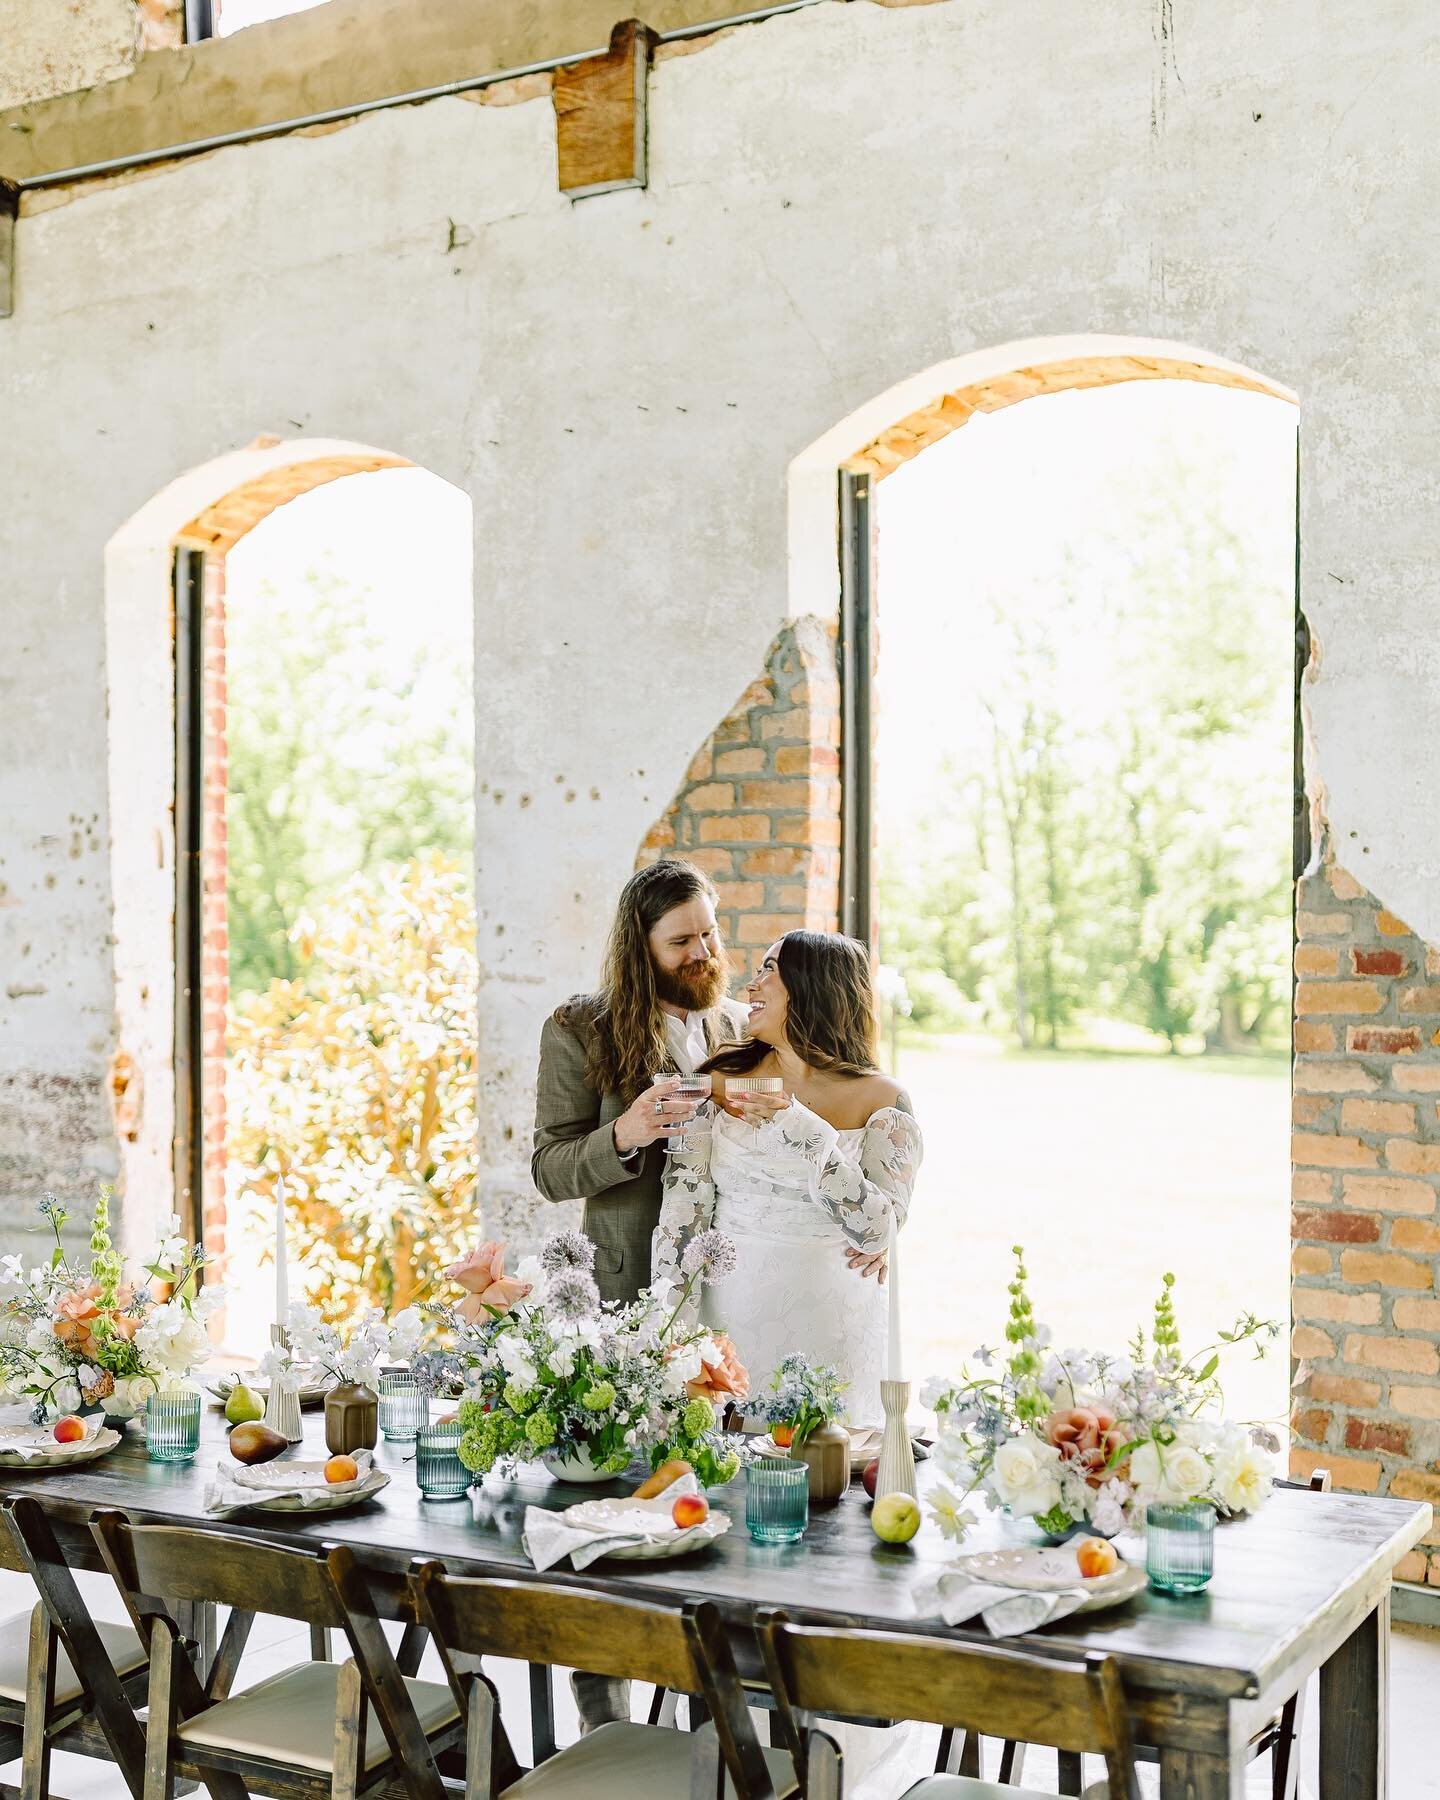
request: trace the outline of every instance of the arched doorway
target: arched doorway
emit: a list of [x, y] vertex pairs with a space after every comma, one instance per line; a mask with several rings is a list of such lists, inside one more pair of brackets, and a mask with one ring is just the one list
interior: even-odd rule
[[[471, 508], [465, 495], [402, 457], [351, 444], [262, 442], [178, 481], [116, 535], [107, 555], [119, 1037], [137, 1099], [123, 1149], [127, 1187], [161, 1213], [173, 1207], [255, 1301], [262, 1246], [240, 1223], [282, 1165], [292, 1172], [291, 1242], [317, 1283], [316, 1299], [355, 1279], [379, 1298], [406, 1254], [366, 1219], [394, 1216], [400, 1186], [412, 1211], [423, 1197], [374, 1117], [428, 1109], [426, 1131], [457, 1129], [474, 1150], [473, 770]], [[374, 1011], [417, 972], [388, 965], [407, 954], [449, 969], [454, 983], [424, 981], [413, 1022], [438, 1043], [431, 1095], [409, 1094], [381, 1045], [407, 1027]], [[230, 1311], [228, 1341], [246, 1351], [262, 1347], [269, 1301]], [[458, 1023], [432, 1031], [426, 995]], [[453, 1147], [435, 1162], [463, 1189]], [[145, 1231], [132, 1202], [128, 1229]]]
[[[795, 462], [791, 472], [792, 592], [814, 608], [838, 602], [842, 685], [842, 863], [836, 916], [875, 945], [887, 983], [894, 986], [895, 935], [876, 896], [877, 853], [892, 852], [874, 770], [887, 749], [876, 703], [876, 667], [883, 678], [891, 605], [882, 519], [885, 484], [900, 471], [920, 472], [916, 459], [977, 419], [986, 422], [969, 441], [979, 449], [992, 416], [1006, 412], [1008, 425], [1039, 418], [1046, 407], [1106, 403], [1106, 391], [1160, 383], [1268, 408], [1283, 416], [1278, 531], [1284, 539], [1283, 567], [1266, 571], [1280, 609], [1270, 608], [1265, 666], [1280, 724], [1273, 775], [1281, 806], [1264, 815], [1279, 873], [1274, 924], [1284, 941], [1271, 979], [1278, 991], [1264, 1088], [1236, 1078], [1229, 1112], [1218, 1084], [1206, 1091], [1213, 1122], [1243, 1138], [1260, 1118], [1264, 1149], [1243, 1172], [1209, 1161], [1245, 1219], [1214, 1217], [1207, 1246], [1232, 1271], [1247, 1263], [1233, 1254], [1236, 1223], [1265, 1238], [1263, 1291], [1239, 1299], [1281, 1319], [1287, 1310], [1287, 1182], [1290, 854], [1297, 874], [1308, 860], [1307, 815], [1300, 776], [1298, 680], [1309, 646], [1294, 600], [1294, 396], [1254, 372], [1179, 346], [1114, 340], [1069, 340], [1026, 344], [966, 357], [906, 382], [859, 410]], [[1158, 1103], [1137, 1079], [1160, 1065], [1116, 1062], [1135, 1088], [1130, 1132], [1102, 1133], [1093, 1101], [1079, 1101], [1070, 1150], [1096, 1179], [1064, 1185], [1039, 1169], [1041, 1147], [1060, 1147], [1064, 1121], [1043, 1100], [1005, 1125], [1005, 1083], [987, 1098], [961, 1068], [927, 1081], [902, 1056], [901, 1078], [911, 1078], [931, 1117], [943, 1117], [952, 1167], [927, 1170], [928, 1206], [953, 1216], [953, 1228], [919, 1247], [919, 1264], [938, 1275], [928, 1310], [945, 1314], [945, 1330], [922, 1327], [922, 1290], [906, 1285], [917, 1366], [945, 1366], [1003, 1324], [1003, 1267], [991, 1257], [970, 1292], [955, 1276], [964, 1259], [966, 1217], [972, 1238], [999, 1235], [1001, 1261], [1016, 1235], [1044, 1245], [1061, 1270], [1068, 1233], [1083, 1232], [1089, 1244], [1104, 1245], [1107, 1228], [1133, 1257], [1117, 1259], [1118, 1304], [1127, 1332], [1149, 1306], [1148, 1286], [1171, 1264], [1183, 1264], [1206, 1220], [1198, 1193], [1167, 1197], [1166, 1182], [1179, 1165], [1157, 1155]], [[1146, 1242], [1093, 1192], [1105, 1167], [1124, 1163], [1132, 1145], [1143, 1166], [1125, 1166], [1125, 1181], [1151, 1184], [1154, 1227]], [[917, 690], [906, 698], [912, 753], [942, 755], [955, 701]], [[1208, 1332], [1231, 1322], [1217, 1313], [1236, 1297], [1206, 1281], [1190, 1298], [1189, 1319]], [[1276, 1368], [1260, 1398], [1267, 1415], [1284, 1408], [1284, 1369]], [[924, 902], [928, 925], [951, 901], [963, 908], [973, 896], [945, 894], [942, 886]], [[1092, 1337], [1114, 1332], [1091, 1297], [1083, 1313]], [[1179, 1020], [1172, 1047], [1199, 1052], [1205, 1039]], [[1026, 1012], [1035, 1012], [1034, 992], [1020, 997], [1022, 1034], [1046, 1039], [1054, 1024], [1025, 1033]], [[1238, 1030], [1231, 1016], [1212, 1035], [1234, 1049]], [[957, 581], [951, 599], [960, 613], [977, 598]], [[1062, 1299], [1055, 1309], [1059, 1330], [1078, 1330]], [[1212, 1134], [1197, 1149], [1199, 1167], [1223, 1138]], [[1010, 1149], [980, 1141], [992, 1128], [1006, 1137]], [[837, 469], [839, 473], [839, 569], [835, 561]], [[1033, 987], [1043, 987], [1043, 942]], [[1185, 1143], [1170, 1143], [1172, 1154], [1186, 1160]]]

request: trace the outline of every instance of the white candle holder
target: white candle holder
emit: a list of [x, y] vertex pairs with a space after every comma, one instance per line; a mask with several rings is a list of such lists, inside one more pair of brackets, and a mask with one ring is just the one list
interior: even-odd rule
[[908, 1430], [907, 1411], [910, 1394], [910, 1383], [898, 1380], [882, 1380], [880, 1386], [885, 1422], [876, 1486], [876, 1497], [900, 1491], [918, 1499], [918, 1492], [913, 1449]]
[[[264, 1423], [285, 1437], [292, 1444], [302, 1441], [303, 1433], [298, 1390], [290, 1386], [288, 1380], [277, 1374], [271, 1378], [264, 1417]], [[291, 1345], [288, 1329], [281, 1324], [273, 1324], [270, 1328], [271, 1343], [279, 1350], [288, 1351]]]

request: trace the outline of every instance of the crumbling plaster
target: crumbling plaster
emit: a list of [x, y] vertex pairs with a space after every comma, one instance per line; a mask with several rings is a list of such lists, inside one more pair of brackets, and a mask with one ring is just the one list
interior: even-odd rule
[[[478, 824], [485, 1191], [491, 1207], [522, 1200], [535, 1040], [546, 1007], [592, 976], [611, 898], [702, 738], [756, 671], [780, 621], [834, 596], [827, 499], [804, 452], [879, 393], [971, 353], [1023, 341], [1141, 336], [1232, 360], [1296, 392], [1302, 404], [1303, 592], [1324, 659], [1310, 693], [1319, 775], [1346, 865], [1427, 938], [1440, 938], [1433, 556], [1436, 239], [1427, 226], [1440, 149], [1431, 127], [1440, 15], [1404, 0], [1355, 9], [1087, 0], [1035, 19], [1004, 0], [954, 0], [911, 10], [828, 3], [736, 31], [651, 73], [650, 188], [571, 204], [556, 192], [553, 112], [545, 99], [498, 109], [451, 99], [372, 115], [327, 135], [238, 147], [20, 220], [16, 316], [0, 328], [5, 440], [25, 448], [0, 471], [7, 655], [0, 667], [0, 1074], [103, 1075], [114, 1041], [112, 813], [107, 794], [104, 544], [167, 481], [263, 431], [336, 434], [411, 458], [467, 490], [475, 502], [477, 758], [486, 783]], [[790, 466], [819, 494], [809, 530], [791, 528]], [[23, 951], [46, 993], [6, 1002]], [[0, 1113], [0, 1149], [23, 1123]], [[54, 851], [81, 820], [77, 855]]]

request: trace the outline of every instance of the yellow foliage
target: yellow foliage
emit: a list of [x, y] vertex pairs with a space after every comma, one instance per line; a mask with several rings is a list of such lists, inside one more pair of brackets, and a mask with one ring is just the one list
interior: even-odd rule
[[394, 1312], [412, 1303], [477, 1236], [477, 974], [474, 908], [461, 864], [435, 854], [352, 879], [320, 918], [299, 920], [290, 936], [302, 960], [302, 975], [231, 1001], [227, 1094], [230, 1168], [250, 1192], [273, 1202], [275, 1174], [285, 1171], [292, 1247], [303, 1267], [291, 1273], [292, 1290], [337, 1322], [372, 1304]]

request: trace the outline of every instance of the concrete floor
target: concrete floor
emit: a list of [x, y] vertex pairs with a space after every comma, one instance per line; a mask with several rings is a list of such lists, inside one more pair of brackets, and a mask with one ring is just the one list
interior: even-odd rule
[[[1391, 1789], [1394, 1800], [1440, 1800], [1440, 1761], [1435, 1757], [1434, 1696], [1440, 1688], [1440, 1630], [1398, 1623], [1392, 1634]], [[933, 1768], [936, 1734], [932, 1728], [915, 1729], [865, 1777], [847, 1787], [847, 1800], [895, 1800], [910, 1783]], [[308, 1633], [289, 1620], [258, 1619], [240, 1672], [242, 1688], [309, 1656]], [[60, 1753], [54, 1759], [52, 1790], [67, 1800], [128, 1800], [122, 1783], [109, 1765]], [[517, 1753], [528, 1762], [528, 1704], [523, 1672], [519, 1665], [500, 1663], [489, 1668], [500, 1688], [504, 1713], [513, 1722]], [[124, 1614], [104, 1577], [81, 1576], [82, 1590], [97, 1617], [118, 1619]], [[0, 1618], [8, 1619], [30, 1605], [29, 1584], [21, 1577], [0, 1573]], [[1025, 1771], [1026, 1786], [1035, 1791], [1055, 1793], [1054, 1757], [1033, 1751]], [[1313, 1691], [1307, 1719], [1303, 1793], [1312, 1800], [1316, 1792], [1316, 1723]], [[572, 1741], [577, 1725], [566, 1681], [556, 1682], [557, 1729], [562, 1742]], [[1269, 1800], [1268, 1762], [1254, 1766], [1248, 1785], [1249, 1800]], [[18, 1762], [0, 1769], [0, 1781], [19, 1782]], [[424, 1678], [441, 1679], [432, 1654], [420, 1671]], [[1144, 1770], [1141, 1779], [1147, 1795], [1155, 1793], [1154, 1770]], [[648, 1703], [649, 1689], [637, 1692], [637, 1708]], [[1086, 1775], [1104, 1773], [1098, 1765]]]

